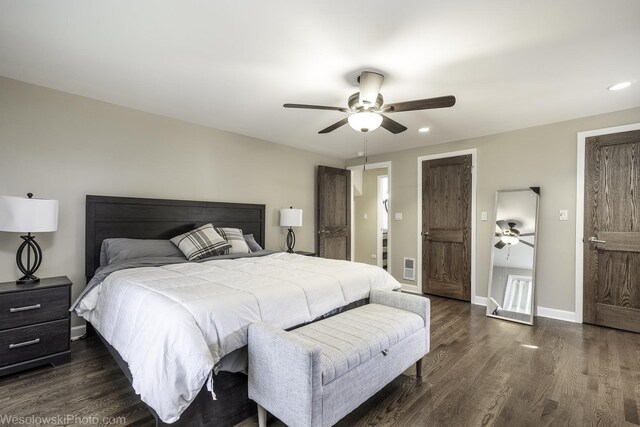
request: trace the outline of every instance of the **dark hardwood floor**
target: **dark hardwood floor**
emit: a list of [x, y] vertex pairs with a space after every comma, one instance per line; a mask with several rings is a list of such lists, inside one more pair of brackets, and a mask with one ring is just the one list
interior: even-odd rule
[[[484, 308], [458, 301], [432, 297], [431, 351], [424, 361], [424, 378], [416, 381], [414, 367], [397, 379], [343, 420], [339, 426], [526, 426], [567, 425], [574, 426], [597, 425], [605, 426], [640, 425], [640, 335], [600, 327], [536, 318], [536, 325], [532, 327], [484, 317]], [[153, 421], [108, 353], [96, 338], [72, 343], [72, 362], [58, 367], [47, 367], [0, 379], [0, 426], [3, 415], [26, 416], [70, 416], [68, 425], [86, 425], [79, 417], [125, 417], [127, 422], [115, 425], [147, 426]], [[239, 425], [245, 427], [257, 426], [257, 419], [248, 419]], [[271, 421], [272, 426], [282, 426], [276, 421]]]

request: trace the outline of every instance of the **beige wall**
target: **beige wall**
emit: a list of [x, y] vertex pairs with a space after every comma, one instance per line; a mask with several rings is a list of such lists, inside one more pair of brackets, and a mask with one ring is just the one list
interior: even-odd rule
[[[266, 246], [270, 249], [285, 248], [282, 230], [278, 225], [278, 209], [291, 206], [304, 209], [304, 226], [296, 231], [298, 250], [313, 250], [315, 243], [315, 166], [319, 164], [343, 168], [344, 161], [338, 159], [138, 111], [35, 86], [0, 77], [0, 195], [23, 195], [31, 191], [37, 196], [53, 198], [60, 200], [59, 229], [56, 233], [36, 235], [44, 251], [44, 260], [38, 276], [68, 275], [74, 283], [73, 291], [76, 296], [84, 286], [84, 240], [85, 194], [197, 200], [260, 203], [266, 204]], [[17, 234], [0, 233], [0, 281], [14, 280], [18, 275], [14, 253], [21, 241]]]
[[[476, 295], [486, 297], [489, 271], [490, 250], [493, 227], [491, 221], [480, 221], [480, 212], [486, 211], [490, 220], [493, 216], [495, 190], [541, 186], [541, 192], [537, 262], [536, 302], [538, 306], [574, 312], [575, 266], [575, 219], [577, 155], [577, 132], [640, 122], [640, 108], [627, 110], [493, 135], [369, 157], [370, 162], [392, 161], [391, 187], [392, 201], [391, 225], [393, 233], [392, 250], [392, 274], [400, 281], [402, 277], [402, 257], [416, 257], [417, 251], [417, 156], [477, 148], [477, 246]], [[569, 221], [558, 221], [559, 209], [568, 209]], [[403, 221], [393, 221], [393, 212], [403, 212]], [[352, 165], [361, 163], [361, 159], [352, 159], [346, 163]], [[416, 133], [415, 138], [429, 138]]]
[[[377, 265], [377, 259], [372, 259], [371, 254], [377, 254], [377, 240], [378, 206], [377, 202], [378, 194], [378, 184], [377, 180], [378, 176], [387, 174], [387, 168], [365, 170], [363, 174], [362, 187], [362, 195], [354, 197], [354, 222], [355, 234], [354, 238], [355, 250], [355, 261], [373, 265]], [[368, 219], [363, 219], [366, 212]]]

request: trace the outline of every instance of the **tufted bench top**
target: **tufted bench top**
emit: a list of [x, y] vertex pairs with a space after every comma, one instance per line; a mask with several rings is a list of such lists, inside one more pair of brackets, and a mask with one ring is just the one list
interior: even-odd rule
[[319, 322], [309, 324], [290, 332], [312, 342], [321, 347], [322, 351], [321, 367], [323, 385], [328, 384], [351, 370], [384, 351], [394, 351], [393, 347], [407, 337], [419, 330], [425, 328], [425, 323], [422, 317], [415, 313], [379, 304], [369, 304], [356, 309], [347, 311]]

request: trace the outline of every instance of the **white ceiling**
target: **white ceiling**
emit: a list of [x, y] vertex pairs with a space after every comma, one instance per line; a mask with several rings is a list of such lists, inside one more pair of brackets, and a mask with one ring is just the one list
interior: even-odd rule
[[[345, 117], [342, 112], [283, 109], [283, 102], [346, 106], [347, 96], [356, 91], [355, 78], [364, 68], [380, 71], [387, 76], [381, 91], [388, 103], [451, 94], [457, 96], [458, 104], [450, 109], [392, 114], [410, 130], [395, 136], [380, 128], [369, 135], [369, 153], [382, 153], [640, 106], [640, 83], [620, 92], [609, 92], [605, 88], [623, 80], [640, 80], [640, 0], [503, 0], [415, 1], [393, 2], [377, 0], [357, 1], [194, 1], [0, 0], [0, 75], [56, 89], [293, 146], [347, 158], [362, 150], [363, 136], [346, 126], [328, 135], [317, 135], [317, 131]], [[416, 133], [424, 125], [433, 129], [427, 134]]]

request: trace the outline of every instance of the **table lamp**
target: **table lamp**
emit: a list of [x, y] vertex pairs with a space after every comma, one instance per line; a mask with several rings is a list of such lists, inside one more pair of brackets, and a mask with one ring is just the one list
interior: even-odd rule
[[[18, 267], [24, 276], [15, 282], [21, 284], [29, 284], [38, 283], [40, 279], [34, 275], [42, 261], [42, 250], [31, 233], [46, 232], [52, 232], [57, 230], [58, 216], [58, 200], [34, 199], [32, 193], [27, 193], [28, 198], [5, 196], [0, 196], [0, 231], [11, 232], [28, 233], [20, 237], [24, 240], [17, 250], [16, 260]], [[24, 259], [26, 250], [26, 264]]]
[[288, 209], [280, 209], [280, 227], [289, 227], [286, 241], [288, 249], [287, 252], [292, 253], [295, 251], [293, 250], [295, 243], [295, 234], [292, 227], [302, 227], [302, 209], [294, 209], [291, 207]]

